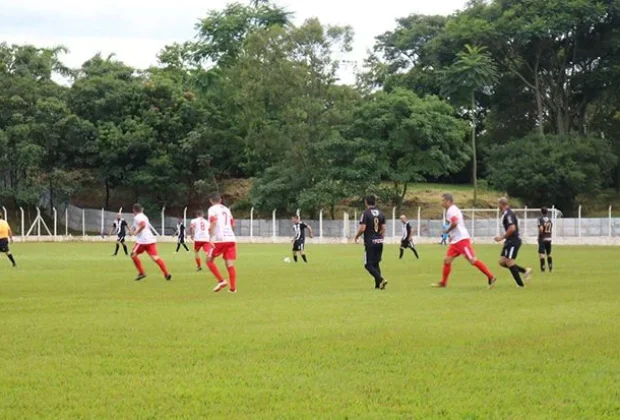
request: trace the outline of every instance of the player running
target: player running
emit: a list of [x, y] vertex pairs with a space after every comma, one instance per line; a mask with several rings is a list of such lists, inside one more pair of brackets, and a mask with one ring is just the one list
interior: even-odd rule
[[177, 236], [177, 245], [176, 252], [178, 253], [182, 245], [185, 248], [186, 252], [190, 252], [186, 244], [186, 239], [185, 241], [186, 233], [186, 229], [185, 225], [183, 221], [183, 218], [179, 217], [177, 223], [176, 229], [175, 236]]
[[140, 281], [146, 277], [142, 263], [138, 256], [145, 251], [159, 267], [164, 275], [165, 279], [169, 281], [172, 277], [168, 272], [164, 262], [159, 256], [157, 252], [156, 239], [151, 230], [151, 226], [148, 218], [143, 212], [143, 207], [139, 204], [134, 204], [133, 209], [134, 217], [134, 221], [131, 232], [135, 237], [136, 242], [132, 251], [131, 257], [138, 271], [138, 275], [135, 280]]
[[218, 283], [214, 289], [214, 292], [218, 292], [229, 285], [223, 278], [213, 260], [219, 256], [223, 256], [229, 275], [230, 288], [228, 292], [236, 293], [236, 270], [234, 265], [236, 258], [236, 237], [233, 230], [234, 226], [234, 220], [230, 210], [226, 206], [222, 205], [222, 200], [220, 195], [217, 193], [211, 196], [210, 200], [211, 206], [208, 211], [210, 247], [207, 265], [218, 281]]
[[294, 236], [292, 239], [293, 247], [292, 251], [293, 253], [293, 258], [296, 263], [298, 262], [298, 256], [300, 253], [304, 262], [307, 263], [307, 258], [305, 252], [305, 230], [307, 229], [310, 238], [313, 238], [313, 232], [311, 227], [301, 221], [299, 216], [296, 215], [292, 217]]
[[204, 217], [204, 212], [200, 210], [196, 212], [196, 217], [190, 223], [190, 238], [193, 240], [194, 244], [195, 259], [197, 267], [197, 271], [202, 271], [200, 253], [201, 248], [208, 257], [210, 251], [209, 230], [209, 222]]
[[465, 256], [467, 260], [487, 277], [489, 289], [493, 287], [496, 281], [495, 277], [484, 263], [476, 258], [471, 242], [470, 236], [465, 226], [462, 213], [458, 207], [454, 204], [454, 200], [452, 194], [447, 193], [442, 195], [442, 206], [447, 210], [446, 217], [451, 224], [444, 232], [450, 235], [450, 244], [444, 261], [442, 281], [432, 285], [433, 287], [446, 288], [454, 259], [461, 255]]
[[128, 251], [127, 246], [125, 243], [126, 236], [128, 225], [126, 221], [122, 218], [122, 214], [118, 212], [116, 219], [113, 224], [108, 235], [112, 235], [114, 232], [117, 236], [115, 251], [113, 256], [117, 256], [121, 244], [122, 245], [125, 255], [128, 255]]
[[375, 280], [375, 289], [384, 290], [388, 283], [382, 276], [380, 265], [382, 257], [385, 233], [385, 218], [381, 210], [376, 208], [376, 199], [373, 195], [365, 197], [365, 203], [366, 209], [362, 214], [358, 231], [355, 237], [355, 244], [363, 234], [365, 249], [365, 268]]
[[402, 233], [400, 249], [399, 259], [403, 259], [404, 251], [410, 248], [418, 260], [419, 256], [416, 248], [413, 242], [413, 230], [411, 224], [407, 219], [406, 215], [401, 215], [400, 219], [402, 223]]
[[13, 267], [16, 267], [16, 263], [14, 258], [9, 248], [9, 243], [13, 243], [13, 236], [12, 231], [7, 221], [4, 220], [4, 216], [0, 213], [0, 253], [6, 254], [11, 263]]
[[548, 209], [544, 206], [541, 210], [541, 216], [538, 221], [539, 234], [538, 238], [540, 265], [541, 271], [545, 273], [545, 256], [546, 258], [550, 274], [553, 269], [553, 260], [551, 255], [552, 249], [552, 240], [553, 224], [551, 220], [548, 216]]
[[499, 209], [502, 213], [502, 222], [505, 232], [504, 236], [499, 236], [494, 239], [497, 242], [505, 241], [499, 262], [500, 266], [507, 268], [511, 273], [517, 284], [517, 287], [521, 288], [525, 287], [521, 278], [520, 274], [524, 272], [526, 281], [529, 281], [532, 271], [530, 267], [526, 269], [517, 265], [516, 260], [520, 248], [522, 244], [519, 231], [518, 220], [514, 212], [510, 209], [508, 200], [503, 197], [498, 200]]

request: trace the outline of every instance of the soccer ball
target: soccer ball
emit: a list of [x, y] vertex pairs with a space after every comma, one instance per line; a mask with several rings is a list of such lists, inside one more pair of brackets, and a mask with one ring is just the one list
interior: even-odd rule
[[291, 262], [291, 258], [287, 257], [286, 256], [283, 260], [284, 263], [289, 263]]

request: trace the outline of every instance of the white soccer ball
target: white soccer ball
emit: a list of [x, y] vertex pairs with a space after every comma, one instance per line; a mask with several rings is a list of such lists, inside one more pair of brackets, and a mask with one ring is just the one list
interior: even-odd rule
[[291, 263], [291, 258], [287, 257], [286, 256], [283, 260], [284, 263]]

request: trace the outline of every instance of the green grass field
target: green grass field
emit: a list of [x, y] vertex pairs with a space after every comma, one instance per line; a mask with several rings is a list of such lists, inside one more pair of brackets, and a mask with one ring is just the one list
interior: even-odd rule
[[[375, 291], [370, 277], [362, 269], [362, 246], [343, 245], [308, 246], [309, 266], [282, 263], [289, 246], [271, 245], [240, 245], [239, 294], [211, 293], [214, 282], [207, 272], [195, 273], [191, 255], [172, 253], [173, 244], [160, 244], [160, 250], [175, 278], [166, 283], [152, 262], [144, 261], [149, 277], [143, 282], [134, 282], [135, 270], [128, 257], [110, 258], [113, 244], [14, 244], [13, 249], [20, 267], [14, 271], [3, 256], [0, 262], [0, 419], [67, 418], [121, 418], [125, 419], [194, 418], [254, 419], [259, 418], [343, 418], [566, 419], [620, 418], [620, 289], [617, 248], [555, 247], [556, 273], [536, 276], [526, 290], [517, 290], [508, 272], [497, 269], [500, 279], [495, 289], [487, 291], [485, 279], [462, 260], [456, 262], [449, 289], [430, 289], [429, 284], [438, 280], [444, 249], [438, 245], [420, 247], [421, 261], [416, 261], [410, 253], [399, 262], [395, 246], [387, 246], [383, 266], [390, 283], [386, 292]], [[499, 246], [477, 246], [479, 257], [495, 268]], [[537, 267], [536, 249], [523, 247], [520, 262]]]

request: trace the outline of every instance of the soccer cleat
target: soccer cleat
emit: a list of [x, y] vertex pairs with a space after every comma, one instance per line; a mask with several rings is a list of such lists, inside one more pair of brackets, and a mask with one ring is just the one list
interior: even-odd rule
[[236, 288], [235, 290], [230, 290], [227, 292], [234, 294], [238, 293], [237, 292]]
[[446, 284], [444, 284], [440, 282], [441, 283], [437, 283], [431, 284], [431, 287], [436, 288], [445, 288], [447, 287]]
[[494, 278], [488, 280], [488, 288], [491, 289], [493, 288], [497, 280], [497, 278], [496, 277], [492, 277]]
[[227, 286], [228, 286], [228, 283], [225, 281], [221, 281], [223, 282], [220, 282], [215, 286], [213, 290], [214, 292], [218, 292], [220, 291]]
[[165, 277], [166, 280], [169, 281], [172, 279], [172, 275], [171, 274], [167, 274]]
[[522, 285], [517, 285], [516, 288], [519, 289], [524, 289], [525, 287], [525, 285], [521, 286]]
[[386, 287], [388, 283], [387, 280], [384, 279], [380, 284], [379, 288], [381, 289], [379, 290], [385, 290]]
[[531, 268], [527, 268], [525, 273], [524, 276], [525, 281], [529, 283], [531, 279], [532, 274], [532, 270]]
[[202, 267], [197, 267], [196, 271], [198, 272], [202, 271]]
[[144, 279], [145, 277], [146, 279], [146, 274], [139, 274], [135, 279], [135, 281], [140, 281]]

